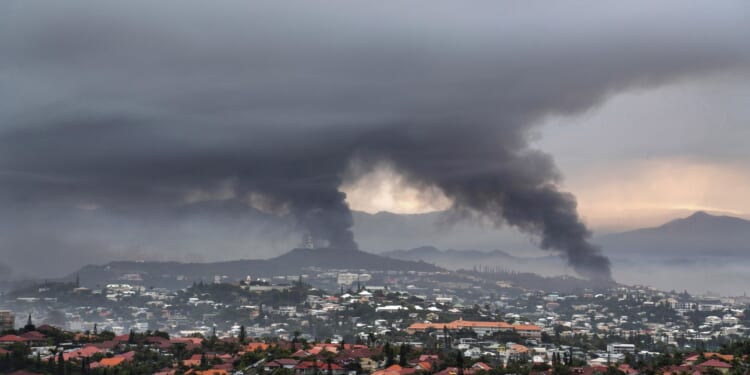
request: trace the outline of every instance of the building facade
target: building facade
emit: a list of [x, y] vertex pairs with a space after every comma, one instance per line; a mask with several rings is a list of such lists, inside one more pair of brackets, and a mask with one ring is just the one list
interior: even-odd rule
[[0, 310], [0, 332], [3, 331], [11, 330], [15, 328], [15, 319], [14, 315], [12, 311], [4, 310]]

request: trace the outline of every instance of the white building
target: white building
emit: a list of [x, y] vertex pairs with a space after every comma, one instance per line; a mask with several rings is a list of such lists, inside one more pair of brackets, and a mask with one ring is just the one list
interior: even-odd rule
[[631, 344], [613, 343], [607, 345], [607, 352], [610, 354], [616, 354], [635, 353], [635, 345]]

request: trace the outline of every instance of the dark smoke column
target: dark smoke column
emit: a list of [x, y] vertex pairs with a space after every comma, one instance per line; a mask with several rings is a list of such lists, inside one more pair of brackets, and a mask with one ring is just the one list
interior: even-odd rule
[[354, 240], [352, 231], [353, 219], [350, 211], [345, 201], [345, 194], [334, 190], [309, 192], [295, 196], [292, 205], [292, 210], [300, 225], [312, 238], [314, 245], [346, 250], [356, 250], [358, 246]]
[[578, 274], [589, 278], [596, 279], [611, 280], [610, 262], [599, 249], [588, 241], [590, 233], [577, 214], [575, 197], [568, 193], [560, 192], [553, 184], [544, 184], [532, 186], [519, 186], [514, 183], [513, 176], [486, 174], [465, 177], [460, 183], [454, 184], [450, 181], [437, 182], [449, 196], [454, 199], [456, 207], [469, 209], [490, 218], [498, 225], [506, 223], [522, 231], [539, 237], [541, 249], [557, 251]]
[[334, 248], [344, 250], [358, 250], [352, 231], [353, 221], [351, 212], [346, 202], [346, 194], [338, 190], [341, 183], [340, 171], [344, 169], [351, 151], [346, 147], [335, 149], [331, 147], [317, 147], [313, 149], [295, 150], [291, 148], [286, 149], [287, 155], [280, 160], [273, 155], [263, 160], [261, 169], [255, 165], [245, 168], [242, 189], [247, 192], [260, 192], [265, 199], [265, 203], [273, 211], [291, 214], [301, 232], [306, 233], [302, 243], [311, 242], [305, 246]]
[[558, 252], [578, 274], [592, 279], [611, 280], [610, 262], [597, 247], [589, 242], [591, 233], [582, 222], [577, 212], [577, 204], [574, 195], [557, 190], [560, 176], [550, 156], [528, 147], [525, 135], [529, 126], [519, 125], [437, 125], [414, 124], [391, 129], [371, 138], [377, 147], [369, 146], [365, 158], [387, 160], [415, 184], [438, 186], [453, 202], [455, 213], [476, 214], [488, 218], [498, 226], [506, 224], [539, 238], [539, 246], [543, 249]]
[[[566, 259], [568, 263], [575, 271], [583, 276], [593, 279], [611, 280], [610, 261], [602, 255], [600, 249], [589, 242], [590, 233], [577, 215], [575, 197], [568, 193], [558, 191], [554, 185], [548, 185], [520, 191], [506, 191], [499, 194], [498, 203], [503, 208], [497, 208], [501, 217], [509, 224], [516, 227], [525, 232], [537, 235], [541, 238], [540, 247], [546, 250], [556, 250]], [[471, 206], [475, 209], [481, 211], [482, 207], [487, 207], [485, 202], [485, 206]], [[491, 200], [490, 207], [494, 206], [496, 202]], [[479, 202], [466, 203], [475, 204]]]

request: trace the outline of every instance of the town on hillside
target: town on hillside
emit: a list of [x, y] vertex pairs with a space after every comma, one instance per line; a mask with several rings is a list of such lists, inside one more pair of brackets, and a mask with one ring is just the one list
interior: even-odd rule
[[530, 288], [512, 274], [482, 268], [464, 272], [424, 271], [382, 272], [360, 269], [307, 269], [305, 274], [235, 280], [219, 275], [210, 280], [194, 280], [181, 288], [148, 287], [140, 274], [119, 274], [117, 282], [91, 287], [80, 279], [23, 285], [0, 295], [0, 374], [174, 374], [377, 375], [584, 374], [746, 374], [750, 366], [748, 297], [693, 296], [685, 292], [665, 292], [646, 287], [617, 285], [592, 288], [545, 290]]

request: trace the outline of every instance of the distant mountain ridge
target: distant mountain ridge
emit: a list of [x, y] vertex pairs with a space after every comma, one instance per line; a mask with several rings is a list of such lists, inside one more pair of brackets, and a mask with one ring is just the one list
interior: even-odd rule
[[556, 255], [552, 255], [541, 257], [518, 257], [501, 250], [482, 251], [478, 250], [456, 250], [452, 249], [442, 250], [432, 246], [424, 246], [406, 250], [395, 250], [382, 253], [382, 255], [397, 259], [415, 261], [420, 261], [437, 265], [444, 268], [453, 270], [464, 269], [468, 270], [476, 268], [480, 269], [484, 266], [512, 271], [533, 272], [544, 275], [555, 274], [560, 274], [564, 267], [561, 258]]
[[453, 221], [446, 212], [434, 212], [415, 214], [400, 214], [388, 212], [369, 213], [353, 211], [354, 225], [352, 229], [356, 240], [362, 249], [376, 253], [388, 252], [394, 249], [410, 249], [425, 246], [433, 246], [440, 249], [511, 249], [518, 251], [537, 249], [536, 245], [530, 240], [528, 235], [512, 230], [499, 230], [495, 225], [477, 220], [465, 220]]
[[616, 258], [622, 258], [635, 255], [642, 256], [733, 256], [750, 258], [750, 221], [732, 216], [718, 216], [699, 211], [686, 218], [675, 219], [657, 227], [640, 229], [626, 232], [611, 234], [597, 238], [597, 242], [601, 243], [606, 254]]
[[319, 249], [294, 249], [275, 258], [227, 261], [207, 263], [159, 262], [116, 261], [102, 265], [88, 265], [76, 272], [88, 286], [113, 282], [124, 275], [138, 275], [151, 285], [175, 286], [174, 278], [184, 276], [185, 284], [197, 280], [211, 281], [215, 275], [226, 276], [230, 280], [239, 280], [249, 275], [255, 278], [283, 275], [291, 276], [309, 272], [311, 268], [330, 269], [404, 271], [439, 271], [440, 267], [422, 262], [394, 259], [358, 250], [323, 248]]
[[688, 217], [672, 220], [656, 228], [650, 228], [642, 229], [639, 231], [659, 230], [679, 232], [684, 231], [693, 231], [698, 230], [703, 231], [707, 230], [730, 233], [738, 231], [746, 231], [750, 230], [750, 221], [732, 216], [725, 216], [711, 215], [703, 211], [698, 211]]
[[[601, 246], [604, 253], [613, 260], [615, 268], [656, 260], [662, 265], [700, 264], [709, 258], [750, 261], [750, 221], [738, 217], [714, 215], [700, 211], [687, 217], [672, 220], [656, 227], [640, 229], [595, 237], [592, 242]], [[516, 256], [501, 250], [484, 251], [476, 250], [443, 250], [434, 245], [416, 247], [411, 249], [386, 251], [381, 254], [403, 260], [423, 261], [448, 269], [472, 269], [476, 266], [485, 266], [523, 272], [532, 272], [543, 275], [573, 274], [559, 257], [553, 254], [541, 257], [526, 257]]]
[[476, 250], [455, 250], [453, 249], [441, 250], [433, 246], [425, 246], [406, 250], [394, 250], [381, 253], [382, 255], [394, 258], [396, 259], [422, 261], [428, 262], [433, 259], [440, 257], [453, 256], [459, 256], [469, 258], [483, 258], [489, 256], [512, 257], [510, 254], [501, 250], [484, 251]]
[[[181, 275], [190, 278], [182, 284], [198, 280], [213, 280], [214, 275], [225, 275], [231, 280], [237, 280], [249, 275], [256, 277], [268, 277], [276, 275], [298, 275], [313, 267], [329, 269], [372, 269], [428, 271], [442, 269], [481, 269], [484, 265], [490, 269], [517, 273], [530, 272], [544, 276], [574, 274], [556, 254], [540, 257], [521, 257], [517, 248], [496, 244], [500, 248], [513, 250], [512, 254], [502, 250], [455, 250], [451, 247], [432, 245], [431, 237], [415, 236], [412, 242], [421, 241], [434, 246], [394, 247], [408, 250], [390, 250], [378, 255], [354, 250], [322, 249], [296, 249], [271, 259], [225, 261], [210, 263], [151, 262], [114, 262], [99, 266], [88, 266], [80, 269], [81, 279], [86, 286], [103, 285], [108, 282], [116, 282], [117, 276], [130, 273], [144, 275], [143, 285], [163, 285], [163, 279]], [[600, 236], [593, 239], [612, 260], [617, 280], [633, 284], [647, 283], [664, 288], [690, 288], [701, 291], [711, 288], [719, 290], [742, 290], [735, 286], [750, 265], [750, 221], [735, 217], [713, 215], [703, 212], [697, 212], [687, 217], [673, 220], [656, 227]], [[394, 231], [387, 234], [396, 236], [418, 227], [430, 229], [438, 215], [401, 215], [386, 213], [367, 216], [367, 220], [375, 220]], [[712, 272], [719, 272], [725, 279], [711, 283]], [[410, 226], [411, 219], [416, 219], [418, 225]], [[68, 281], [76, 278], [74, 274], [67, 277]], [[372, 240], [376, 240], [375, 232], [371, 232]], [[469, 249], [488, 248], [465, 246]]]

